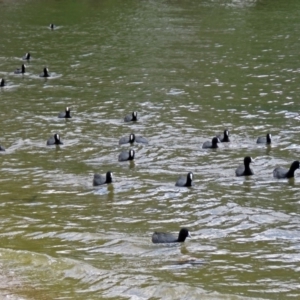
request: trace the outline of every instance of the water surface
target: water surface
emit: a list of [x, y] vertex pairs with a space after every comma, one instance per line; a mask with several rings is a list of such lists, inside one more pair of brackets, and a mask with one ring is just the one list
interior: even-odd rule
[[[274, 299], [295, 299], [299, 297], [300, 226], [299, 207], [299, 177], [289, 180], [277, 180], [272, 177], [272, 170], [278, 165], [286, 167], [299, 158], [299, 66], [299, 4], [295, 1], [165, 1], [0, 1], [0, 77], [6, 78], [7, 86], [0, 89], [1, 143], [7, 150], [1, 154], [0, 203], [0, 294], [15, 299]], [[151, 244], [151, 236], [154, 231], [169, 231], [176, 234], [182, 226], [189, 228], [193, 237], [181, 245], [163, 246]], [[129, 145], [118, 146], [118, 139], [133, 132], [150, 140], [148, 145], [133, 144], [137, 156], [133, 163], [121, 163], [116, 160], [121, 151], [130, 149]], [[200, 145], [225, 129], [229, 128], [231, 143], [223, 144], [216, 150], [203, 150]], [[253, 168], [255, 175], [248, 178], [236, 178], [234, 171], [248, 154], [256, 159]], [[96, 188], [92, 186], [93, 173], [105, 174], [109, 169], [114, 175], [114, 184]], [[195, 184], [192, 188], [175, 188], [177, 177], [190, 171], [194, 172]], [[32, 56], [24, 76], [12, 74], [23, 63], [21, 57], [28, 51]], [[58, 131], [64, 144], [58, 147], [46, 147], [46, 140]], [[256, 145], [256, 137], [272, 133], [272, 146]], [[123, 123], [123, 117], [134, 110], [138, 111], [140, 119], [137, 123]], [[67, 121], [56, 117], [67, 106], [71, 107], [73, 118]], [[39, 78], [45, 65], [53, 76], [49, 79]], [[53, 31], [48, 28], [50, 22], [58, 25]]]

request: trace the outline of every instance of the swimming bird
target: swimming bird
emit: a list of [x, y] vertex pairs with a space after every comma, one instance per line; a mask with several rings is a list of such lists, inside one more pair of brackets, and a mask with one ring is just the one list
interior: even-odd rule
[[289, 169], [288, 169], [281, 167], [276, 167], [273, 171], [273, 175], [274, 177], [279, 179], [284, 178], [290, 178], [294, 177], [294, 173], [298, 168], [299, 170], [299, 161], [294, 161], [291, 165]]
[[179, 177], [179, 178], [175, 184], [175, 186], [185, 187], [189, 187], [193, 185], [193, 174], [194, 173], [190, 172], [185, 176], [183, 176]]
[[70, 108], [68, 107], [66, 107], [65, 112], [63, 112], [59, 113], [58, 118], [72, 118], [72, 116], [70, 114]]
[[31, 54], [30, 53], [26, 53], [22, 58], [24, 60], [25, 60], [29, 61], [31, 57]]
[[42, 77], [50, 77], [49, 71], [48, 68], [45, 67], [43, 70], [43, 74], [42, 72], [39, 76]]
[[129, 152], [125, 151], [123, 151], [119, 154], [118, 161], [122, 161], [133, 160], [135, 157], [135, 151], [132, 149], [130, 149]]
[[202, 146], [203, 149], [207, 149], [210, 148], [215, 149], [213, 148], [218, 148], [218, 147], [217, 143], [221, 143], [220, 142], [219, 138], [215, 137], [214, 137], [211, 142], [209, 141], [204, 142]]
[[178, 237], [177, 237], [170, 233], [158, 232], [154, 232], [152, 236], [152, 242], [155, 243], [179, 243], [184, 242], [187, 237], [191, 237], [191, 236], [188, 229], [184, 228], [182, 228], [179, 232], [179, 233]]
[[56, 133], [52, 136], [54, 137], [50, 137], [47, 142], [47, 145], [56, 145], [63, 144], [60, 139], [60, 138], [59, 134]]
[[5, 148], [4, 147], [0, 145], [0, 151], [5, 151]]
[[112, 174], [112, 172], [108, 171], [105, 176], [98, 174], [99, 173], [94, 174], [93, 183], [94, 186], [96, 186], [112, 183], [113, 179]]
[[6, 84], [5, 85], [5, 81], [2, 77], [0, 80], [0, 87], [4, 87]]
[[135, 111], [133, 112], [131, 113], [133, 114], [129, 114], [125, 116], [124, 121], [125, 122], [135, 121], [139, 120], [137, 118], [137, 112]]
[[49, 25], [49, 27], [51, 30], [55, 29], [56, 26], [52, 23]]
[[230, 142], [229, 136], [229, 132], [228, 129], [225, 129], [223, 133], [223, 134], [218, 135], [217, 138], [220, 138], [218, 139], [222, 142]]
[[135, 134], [131, 133], [128, 138], [128, 136], [121, 137], [119, 141], [119, 145], [120, 145], [124, 144], [129, 143], [133, 144], [134, 142], [138, 143], [142, 143], [147, 144], [148, 142], [149, 141], [145, 138], [141, 136], [136, 136]]
[[26, 65], [24, 64], [23, 63], [20, 70], [19, 68], [14, 71], [14, 74], [24, 74], [26, 71]]
[[135, 136], [132, 132], [129, 136], [129, 137], [127, 136], [121, 137], [119, 141], [119, 145], [125, 144], [128, 143], [132, 143], [130, 144], [134, 143], [135, 139]]
[[272, 138], [270, 133], [268, 133], [267, 132], [266, 137], [258, 137], [256, 143], [258, 143], [271, 144], [271, 138]]
[[250, 163], [254, 162], [252, 161], [254, 160], [250, 157], [248, 156], [244, 158], [244, 164], [241, 165], [236, 169], [235, 174], [236, 172], [236, 176], [249, 176], [254, 175], [254, 173], [250, 167]]

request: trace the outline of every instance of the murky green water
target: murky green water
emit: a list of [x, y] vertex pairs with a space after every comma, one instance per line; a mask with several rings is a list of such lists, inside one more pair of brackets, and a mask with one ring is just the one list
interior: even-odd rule
[[[300, 3], [293, 1], [244, 0], [218, 1], [70, 1], [5, 1], [0, 2], [0, 77], [6, 78], [7, 86], [0, 89], [1, 144], [7, 149], [0, 156], [1, 175], [0, 182], [0, 299], [24, 299], [296, 299], [300, 297], [299, 272], [300, 251], [299, 176], [292, 180], [275, 180], [271, 171], [278, 165], [288, 167], [293, 160], [299, 159], [299, 63], [300, 59], [299, 20]], [[155, 230], [176, 232], [184, 226], [190, 229], [193, 238], [178, 246], [160, 246], [151, 244], [151, 235]], [[130, 146], [118, 146], [119, 138], [132, 132], [149, 139], [149, 145], [134, 145], [136, 160], [131, 164], [117, 162], [118, 154]], [[225, 129], [230, 129], [232, 142], [214, 151], [200, 149], [203, 142]], [[249, 178], [236, 178], [234, 171], [248, 154], [255, 158], [252, 168], [256, 174]], [[94, 172], [105, 174], [109, 169], [114, 173], [114, 184], [94, 189], [92, 182]], [[175, 188], [176, 179], [189, 171], [195, 172], [195, 186], [191, 188]], [[12, 72], [23, 63], [21, 58], [27, 52], [33, 54], [25, 75], [16, 75]], [[46, 146], [46, 140], [56, 132], [60, 134], [64, 144], [58, 148]], [[256, 137], [272, 132], [273, 142], [271, 147], [256, 145]], [[123, 117], [134, 110], [138, 111], [141, 120], [135, 124], [123, 123]], [[67, 106], [71, 106], [73, 118], [66, 121], [56, 117]], [[44, 67], [48, 67], [54, 78], [38, 78]], [[58, 26], [53, 32], [47, 28], [50, 22]]]

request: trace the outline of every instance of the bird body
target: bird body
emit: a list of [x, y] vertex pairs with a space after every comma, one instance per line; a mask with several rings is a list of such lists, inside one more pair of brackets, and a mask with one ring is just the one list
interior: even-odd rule
[[49, 71], [48, 68], [45, 67], [43, 70], [43, 74], [42, 72], [39, 76], [42, 77], [50, 77]]
[[25, 60], [29, 61], [31, 57], [31, 54], [30, 53], [26, 53], [22, 58], [24, 60]]
[[258, 137], [256, 143], [261, 144], [271, 144], [271, 142], [272, 138], [270, 133], [268, 133], [267, 132], [266, 137]]
[[244, 158], [244, 164], [241, 165], [236, 169], [235, 174], [236, 172], [236, 176], [249, 176], [254, 175], [254, 173], [252, 169], [250, 167], [250, 163], [254, 161], [253, 160], [252, 158], [247, 156], [247, 157]]
[[20, 70], [19, 68], [14, 71], [14, 74], [24, 74], [26, 71], [26, 65], [24, 64], [23, 63]]
[[95, 186], [100, 186], [98, 185], [108, 184], [112, 182], [113, 180], [112, 176], [112, 172], [108, 171], [104, 177], [103, 175], [96, 173], [95, 175], [94, 173], [93, 184]]
[[66, 107], [65, 112], [63, 112], [59, 113], [58, 118], [72, 118], [72, 116], [70, 114], [70, 108], [68, 107]]
[[133, 114], [129, 114], [125, 116], [124, 121], [125, 122], [137, 121], [137, 112], [135, 111], [133, 112], [131, 113]]
[[290, 178], [294, 177], [294, 174], [297, 169], [299, 169], [299, 161], [294, 161], [291, 165], [289, 169], [281, 167], [276, 167], [273, 171], [273, 175], [274, 177], [279, 179], [286, 178]]
[[177, 237], [170, 233], [158, 232], [154, 232], [152, 236], [152, 242], [155, 243], [179, 243], [184, 242], [187, 237], [191, 237], [190, 233], [189, 233], [188, 229], [184, 228], [182, 228], [179, 232], [178, 237]]
[[124, 161], [133, 160], [135, 156], [135, 151], [132, 149], [130, 149], [128, 153], [127, 151], [122, 151], [119, 155], [118, 160], [120, 161]]
[[229, 132], [228, 129], [225, 129], [223, 133], [223, 134], [218, 135], [217, 138], [219, 138], [220, 142], [230, 142], [229, 136]]
[[134, 143], [135, 139], [135, 136], [132, 132], [129, 136], [129, 137], [127, 136], [121, 137], [119, 141], [119, 145], [125, 144], [128, 143], [132, 143], [130, 144]]
[[190, 172], [185, 176], [183, 176], [179, 177], [179, 178], [175, 184], [175, 186], [184, 187], [189, 187], [193, 185], [193, 174], [194, 173]]
[[218, 145], [216, 144], [220, 143], [220, 142], [219, 138], [215, 137], [214, 137], [211, 142], [209, 141], [204, 142], [202, 146], [203, 149], [209, 149], [209, 148], [213, 149], [218, 148]]
[[149, 141], [145, 138], [141, 136], [136, 136], [136, 135], [132, 133], [128, 136], [125, 136], [120, 138], [119, 143], [119, 145], [122, 145], [128, 143], [133, 144], [134, 142], [139, 143], [147, 144], [148, 142]]
[[47, 142], [47, 145], [56, 145], [63, 144], [60, 139], [59, 133], [58, 135], [57, 133], [52, 136], [54, 137], [50, 137]]

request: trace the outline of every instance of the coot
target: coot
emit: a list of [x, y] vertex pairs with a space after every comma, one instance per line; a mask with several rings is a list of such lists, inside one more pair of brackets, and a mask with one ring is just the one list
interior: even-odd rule
[[23, 63], [20, 70], [19, 68], [14, 71], [14, 74], [24, 74], [26, 71], [26, 65], [24, 64]]
[[129, 114], [125, 116], [124, 121], [127, 122], [133, 121], [137, 121], [137, 112], [135, 111], [133, 112], [131, 113], [133, 114]]
[[254, 175], [254, 173], [250, 167], [250, 163], [254, 162], [252, 161], [254, 160], [250, 157], [248, 156], [244, 158], [244, 164], [241, 165], [236, 169], [235, 174], [236, 172], [236, 176], [249, 176]]
[[129, 136], [129, 137], [127, 136], [121, 137], [119, 141], [119, 145], [125, 144], [128, 143], [132, 143], [130, 144], [134, 143], [135, 139], [135, 136], [132, 132]]
[[204, 142], [202, 146], [203, 149], [207, 149], [211, 148], [212, 149], [218, 148], [218, 147], [217, 143], [221, 143], [220, 142], [219, 138], [215, 137], [214, 137], [211, 142], [209, 141]]
[[93, 183], [94, 186], [102, 185], [104, 184], [108, 184], [112, 182], [113, 180], [112, 176], [112, 172], [108, 171], [105, 176], [103, 175], [97, 174], [99, 173], [94, 174]]
[[290, 178], [294, 177], [294, 173], [298, 168], [299, 170], [299, 161], [295, 161], [291, 164], [290, 169], [289, 169], [281, 167], [276, 167], [273, 171], [273, 176], [276, 178]]
[[170, 233], [156, 232], [153, 233], [152, 238], [152, 242], [155, 243], [171, 243], [184, 242], [187, 237], [191, 237], [191, 236], [188, 229], [184, 228], [182, 228], [179, 232], [179, 233], [178, 237], [177, 237]]
[[268, 133], [267, 132], [266, 137], [258, 137], [256, 143], [271, 144], [271, 135], [272, 134]]
[[125, 136], [120, 138], [119, 142], [119, 146], [120, 145], [124, 144], [129, 143], [133, 144], [134, 142], [138, 143], [142, 143], [147, 144], [148, 142], [149, 141], [145, 138], [141, 136], [136, 136], [136, 135], [132, 133], [128, 136]]
[[48, 68], [45, 67], [43, 70], [43, 74], [42, 72], [39, 76], [42, 77], [50, 77], [49, 71]]
[[128, 152], [126, 151], [122, 151], [119, 155], [118, 160], [121, 161], [133, 160], [135, 156], [135, 151], [132, 149], [131, 148]]
[[63, 112], [59, 113], [58, 118], [72, 118], [72, 116], [70, 114], [70, 108], [68, 107], [66, 107], [65, 112]]
[[55, 133], [57, 134], [54, 134], [54, 136], [49, 138], [47, 142], [47, 145], [56, 145], [63, 144], [60, 139], [60, 138], [59, 134]]
[[31, 54], [30, 53], [26, 53], [22, 58], [24, 60], [25, 60], [29, 61], [31, 57]]
[[217, 136], [221, 142], [230, 142], [229, 136], [229, 132], [228, 129], [225, 129], [223, 133], [224, 134], [221, 134]]
[[193, 174], [194, 173], [190, 172], [185, 176], [181, 176], [177, 181], [175, 185], [176, 186], [185, 187], [189, 187], [193, 185]]

